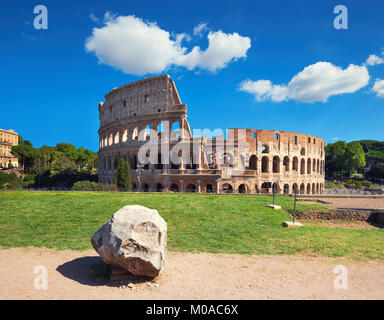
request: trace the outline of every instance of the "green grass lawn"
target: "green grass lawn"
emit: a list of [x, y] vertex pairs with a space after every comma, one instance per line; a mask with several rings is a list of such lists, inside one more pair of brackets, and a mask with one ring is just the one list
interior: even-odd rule
[[[283, 211], [278, 211], [265, 207], [272, 202], [272, 196], [185, 194], [174, 194], [70, 192], [49, 192], [3, 191], [0, 195], [0, 247], [22, 247], [31, 246], [64, 249], [87, 249], [92, 248], [90, 241], [92, 234], [107, 221], [113, 213], [123, 206], [131, 204], [138, 204], [156, 209], [168, 224], [168, 249], [174, 251], [255, 254], [294, 254], [317, 255], [358, 259], [384, 259], [384, 230], [331, 228], [324, 226], [306, 226], [296, 229], [286, 229], [281, 226], [282, 222], [292, 218]], [[276, 203], [287, 209], [293, 209], [293, 199], [287, 196], [278, 196]], [[320, 205], [298, 202], [298, 210], [321, 209]]]

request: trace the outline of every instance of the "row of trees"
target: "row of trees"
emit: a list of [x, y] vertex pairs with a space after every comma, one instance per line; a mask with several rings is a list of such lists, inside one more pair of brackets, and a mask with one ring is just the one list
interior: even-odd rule
[[53, 147], [44, 145], [40, 148], [34, 148], [31, 142], [27, 140], [25, 141], [19, 135], [19, 145], [12, 147], [11, 151], [14, 156], [18, 157], [24, 176], [25, 185], [38, 188], [47, 187], [55, 187], [70, 188], [75, 182], [84, 180], [97, 181], [98, 157], [96, 153], [82, 147], [78, 148], [69, 143], [60, 143]]
[[335, 143], [329, 143], [325, 148], [325, 159], [326, 177], [329, 179], [333, 179], [339, 177], [351, 177], [353, 173], [361, 173], [365, 179], [378, 182], [384, 182], [384, 142], [372, 140], [362, 140], [348, 143], [344, 141], [339, 141]]

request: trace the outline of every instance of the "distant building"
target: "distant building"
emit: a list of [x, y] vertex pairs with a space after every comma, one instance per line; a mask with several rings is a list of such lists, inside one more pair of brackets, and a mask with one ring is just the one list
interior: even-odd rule
[[13, 130], [12, 129], [8, 130], [0, 129], [0, 167], [7, 168], [13, 167], [17, 167], [18, 165], [18, 158], [13, 156], [11, 153], [11, 147], [17, 145], [18, 145], [18, 134]]

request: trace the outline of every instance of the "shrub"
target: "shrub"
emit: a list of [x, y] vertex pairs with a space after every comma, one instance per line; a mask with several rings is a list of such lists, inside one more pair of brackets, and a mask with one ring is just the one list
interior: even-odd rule
[[358, 188], [364, 187], [364, 186], [363, 182], [358, 180], [353, 180], [351, 179], [349, 180], [345, 183], [346, 188], [347, 187], [360, 187]]
[[116, 186], [112, 184], [110, 185], [106, 185], [90, 181], [79, 181], [75, 183], [72, 188], [73, 191], [118, 191], [118, 190]]
[[126, 160], [121, 159], [116, 170], [116, 172], [114, 178], [114, 184], [118, 187], [120, 191], [131, 191], [132, 189], [132, 184], [130, 174], [130, 169], [129, 164]]

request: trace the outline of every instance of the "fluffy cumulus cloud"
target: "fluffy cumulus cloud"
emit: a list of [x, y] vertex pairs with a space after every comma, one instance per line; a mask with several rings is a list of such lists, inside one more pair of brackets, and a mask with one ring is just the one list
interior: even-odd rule
[[186, 48], [182, 46], [182, 41], [191, 39], [185, 34], [172, 35], [158, 26], [155, 22], [145, 22], [141, 19], [134, 16], [114, 16], [109, 13], [105, 17], [103, 27], [93, 29], [92, 35], [86, 40], [85, 47], [87, 51], [95, 53], [100, 63], [117, 68], [128, 74], [143, 75], [149, 73], [160, 73], [172, 66], [182, 66], [192, 70], [197, 67], [214, 71], [225, 67], [230, 62], [239, 58], [245, 58], [247, 50], [251, 47], [251, 40], [247, 37], [243, 37], [236, 33], [226, 34], [221, 31], [208, 33], [209, 44], [207, 49], [202, 50], [197, 45], [188, 53]]
[[380, 79], [376, 79], [373, 87], [372, 90], [378, 97], [384, 98], [384, 80]]
[[384, 63], [384, 59], [376, 55], [372, 54], [368, 57], [368, 58], [366, 62], [367, 65], [372, 66], [382, 64]]
[[288, 84], [280, 85], [274, 85], [268, 80], [260, 80], [256, 81], [248, 80], [243, 81], [239, 86], [239, 90], [253, 94], [258, 101], [270, 100], [274, 102], [279, 102], [293, 100], [306, 103], [319, 102], [326, 102], [330, 96], [348, 93], [352, 93], [367, 85], [370, 77], [366, 67], [351, 64], [344, 70], [328, 62], [319, 62], [306, 67], [292, 78]]
[[204, 31], [208, 29], [207, 27], [207, 23], [201, 23], [197, 25], [193, 30], [193, 35], [198, 36], [200, 36], [201, 37]]

